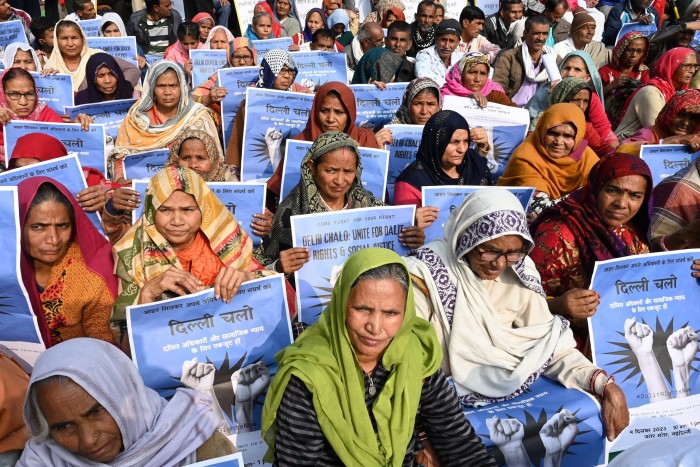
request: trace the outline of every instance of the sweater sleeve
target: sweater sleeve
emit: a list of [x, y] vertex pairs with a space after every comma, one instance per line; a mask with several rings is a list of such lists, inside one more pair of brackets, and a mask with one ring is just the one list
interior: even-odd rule
[[422, 192], [406, 182], [396, 182], [394, 189], [394, 205], [414, 205], [417, 207], [421, 207], [422, 203]]

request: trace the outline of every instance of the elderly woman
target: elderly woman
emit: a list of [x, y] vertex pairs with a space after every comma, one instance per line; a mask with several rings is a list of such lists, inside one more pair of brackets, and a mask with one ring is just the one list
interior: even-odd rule
[[440, 87], [436, 82], [429, 78], [417, 78], [410, 83], [405, 92], [400, 106], [395, 115], [390, 122], [390, 124], [413, 124], [422, 125], [426, 124], [430, 117], [439, 111], [442, 104], [440, 91]]
[[292, 38], [293, 42], [293, 46], [299, 46], [304, 43], [311, 42], [313, 34], [319, 29], [323, 29], [327, 27], [327, 16], [322, 8], [311, 8], [306, 14], [304, 28], [302, 32], [293, 36]]
[[275, 14], [276, 19], [284, 29], [284, 36], [291, 37], [301, 32], [301, 25], [300, 23], [295, 0], [274, 0], [272, 8]]
[[199, 44], [197, 48], [203, 48], [208, 38], [210, 31], [214, 28], [216, 23], [212, 16], [208, 13], [204, 12], [200, 12], [193, 17], [191, 21], [198, 25], [199, 29]]
[[629, 86], [634, 81], [645, 83], [650, 79], [649, 72], [649, 68], [645, 65], [645, 61], [649, 48], [649, 39], [641, 33], [636, 31], [631, 31], [623, 36], [613, 49], [609, 63], [599, 68], [599, 74], [603, 83], [606, 100], [615, 90]]
[[[46, 67], [55, 69], [61, 74], [70, 74], [74, 93], [87, 88], [87, 75], [86, 70], [88, 58], [101, 50], [88, 48], [86, 38], [84, 33], [77, 23], [69, 20], [60, 20], [56, 25], [54, 31], [54, 49], [49, 59], [46, 63]], [[126, 78], [135, 88], [138, 84], [141, 77], [141, 72], [137, 67], [122, 59], [115, 58]]]
[[[114, 181], [125, 183], [123, 158], [129, 154], [169, 147], [184, 129], [198, 129], [214, 134], [218, 134], [216, 125], [208, 108], [193, 101], [189, 96], [186, 78], [180, 66], [168, 60], [162, 60], [150, 67], [146, 75], [142, 97], [129, 111], [121, 125], [115, 143], [115, 147], [108, 159], [109, 170]], [[222, 152], [220, 143], [217, 138], [216, 142], [218, 151]]]
[[543, 211], [531, 227], [535, 244], [531, 256], [541, 275], [543, 288], [549, 297], [548, 303], [552, 312], [563, 316], [570, 320], [581, 349], [586, 347], [588, 332], [587, 319], [593, 315], [599, 302], [597, 293], [589, 288], [595, 262], [632, 255], [648, 253], [649, 248], [646, 236], [649, 225], [649, 215], [648, 204], [652, 186], [652, 176], [647, 164], [637, 157], [618, 153], [601, 160], [591, 170], [587, 185], [556, 205]]
[[534, 131], [515, 150], [497, 184], [503, 186], [520, 186], [535, 187], [535, 193], [528, 208], [531, 217], [541, 212], [544, 208], [554, 205], [566, 196], [586, 184], [588, 174], [599, 158], [588, 146], [584, 138], [586, 127], [585, 116], [579, 107], [570, 103], [560, 103], [549, 107], [541, 116]]
[[[291, 216], [296, 215], [328, 212], [385, 205], [382, 201], [363, 188], [361, 180], [362, 167], [356, 142], [348, 135], [339, 131], [328, 131], [317, 138], [301, 163], [301, 180], [279, 205], [274, 217], [271, 233], [255, 251], [255, 256], [262, 264], [271, 269], [289, 274], [301, 268], [310, 258], [308, 248], [292, 248], [291, 227]], [[422, 245], [424, 237], [423, 229], [416, 227], [406, 227], [399, 236], [402, 243], [410, 248]]]
[[417, 440], [415, 424], [420, 422], [424, 426], [436, 451], [445, 465], [495, 465], [461, 411], [453, 392], [440, 368], [441, 352], [433, 330], [423, 319], [416, 317], [412, 287], [406, 268], [399, 256], [389, 250], [369, 248], [355, 254], [348, 259], [334, 288], [331, 301], [317, 324], [306, 330], [295, 343], [278, 354], [279, 368], [267, 394], [263, 411], [263, 437], [270, 447], [266, 460], [277, 465], [414, 465]]
[[29, 44], [15, 42], [8, 45], [4, 51], [2, 62], [5, 69], [16, 67], [24, 69], [27, 71], [41, 72], [42, 70], [41, 64], [35, 51]]
[[34, 367], [24, 406], [24, 417], [31, 436], [17, 465], [23, 467], [42, 465], [64, 466], [101, 465], [181, 466], [234, 453], [235, 449], [225, 437], [216, 431], [218, 422], [211, 398], [203, 393], [191, 389], [179, 388], [168, 402], [146, 386], [133, 363], [113, 345], [91, 339], [76, 339], [50, 349], [40, 355]]
[[193, 170], [169, 166], [153, 177], [148, 185], [142, 216], [114, 246], [115, 270], [119, 280], [119, 295], [114, 305], [111, 318], [114, 325], [120, 325], [119, 343], [124, 343], [126, 306], [147, 303], [199, 291], [207, 287], [214, 287], [216, 297], [228, 302], [236, 293], [242, 282], [265, 274], [252, 257], [253, 244], [249, 236], [203, 180]]
[[[419, 208], [422, 204], [422, 187], [440, 185], [494, 185], [484, 156], [489, 150], [488, 138], [485, 132], [476, 130], [471, 135], [467, 121], [457, 112], [446, 110], [434, 114], [424, 126], [421, 142], [414, 162], [407, 166], [396, 179], [394, 191], [394, 204], [399, 205], [415, 204]], [[470, 140], [478, 144], [476, 149], [469, 149]]]
[[479, 52], [473, 52], [463, 57], [447, 74], [445, 83], [441, 89], [442, 96], [453, 95], [464, 97], [472, 97], [482, 107], [486, 107], [487, 102], [491, 102], [511, 106], [517, 106], [506, 95], [501, 85], [489, 78], [490, 67], [489, 62], [489, 57]]
[[222, 154], [216, 144], [217, 136], [201, 130], [193, 130], [185, 129], [170, 147], [170, 154], [165, 165], [170, 166], [186, 167], [194, 171], [206, 182], [235, 182], [239, 181], [235, 173], [225, 162]]
[[76, 94], [74, 100], [76, 105], [126, 99], [138, 98], [141, 94], [139, 90], [135, 90], [131, 83], [126, 79], [120, 67], [115, 58], [108, 54], [104, 53], [96, 53], [87, 61], [86, 72], [87, 87]]
[[664, 105], [674, 96], [677, 91], [688, 89], [690, 82], [699, 66], [697, 55], [691, 48], [677, 47], [668, 51], [655, 63], [651, 79], [645, 84], [638, 88], [627, 100], [621, 114], [621, 120], [615, 131], [621, 141], [629, 137], [641, 128], [652, 126]]
[[438, 239], [411, 253], [406, 262], [419, 287], [414, 288], [417, 314], [429, 320], [437, 332], [445, 355], [442, 366], [447, 374], [451, 374], [461, 403], [467, 406], [477, 406], [511, 399], [525, 392], [538, 377], [544, 376], [602, 398], [602, 416], [608, 439], [613, 440], [629, 422], [624, 392], [604, 372], [589, 362], [575, 347], [575, 341], [566, 320], [551, 314], [533, 262], [527, 255], [533, 246], [524, 211], [518, 199], [504, 188], [486, 187], [468, 196], [462, 204], [451, 213], [444, 227], [444, 239]]
[[47, 347], [75, 337], [93, 337], [113, 343], [113, 339], [109, 324], [109, 311], [116, 297], [117, 285], [113, 272], [114, 265], [111, 255], [111, 246], [98, 232], [69, 191], [61, 184], [47, 177], [35, 176], [18, 184], [19, 210], [22, 235], [21, 276], [33, 310], [38, 319], [38, 326]]
[[24, 448], [28, 438], [22, 416], [22, 404], [27, 392], [29, 376], [25, 370], [10, 356], [0, 350], [0, 466], [7, 467], [15, 466]]

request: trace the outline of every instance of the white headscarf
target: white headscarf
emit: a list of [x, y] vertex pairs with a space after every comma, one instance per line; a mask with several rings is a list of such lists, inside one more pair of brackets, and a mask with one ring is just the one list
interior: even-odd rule
[[[100, 340], [87, 338], [75, 338], [59, 344], [43, 352], [38, 358], [30, 381], [24, 408], [25, 423], [32, 434], [36, 436], [40, 430], [38, 409], [32, 403], [33, 384], [54, 375], [66, 376], [80, 386], [105, 408], [114, 419], [120, 429], [124, 449], [109, 465], [156, 467], [187, 465], [196, 461], [196, 450], [213, 435], [217, 425], [217, 420], [211, 398], [204, 394], [190, 389], [178, 389], [169, 403], [145, 385], [134, 364], [116, 346]], [[81, 465], [87, 467], [104, 465], [81, 457], [60, 446], [51, 439], [43, 440], [34, 438], [29, 440], [17, 466], [51, 465], [57, 467]]]
[[102, 17], [100, 22], [99, 35], [104, 36], [102, 29], [106, 22], [110, 22], [116, 24], [119, 30], [122, 38], [127, 36], [127, 35], [125, 26], [122, 19], [117, 13], [111, 12], [106, 12]]
[[21, 50], [26, 52], [30, 52], [36, 66], [36, 72], [42, 71], [41, 64], [35, 51], [32, 47], [25, 43], [15, 42], [10, 44], [9, 44], [5, 50], [3, 60], [3, 65], [6, 70], [13, 67], [13, 64], [17, 51]]

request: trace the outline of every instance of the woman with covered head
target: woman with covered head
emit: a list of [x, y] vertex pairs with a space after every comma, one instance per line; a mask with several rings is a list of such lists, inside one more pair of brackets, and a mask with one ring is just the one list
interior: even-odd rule
[[568, 103], [560, 103], [550, 107], [542, 113], [535, 129], [515, 150], [497, 184], [503, 186], [520, 186], [535, 187], [535, 193], [528, 208], [531, 217], [539, 213], [545, 208], [553, 205], [574, 191], [586, 184], [590, 170], [600, 158], [589, 147], [584, 138], [586, 127], [585, 116], [578, 106]]
[[301, 26], [295, 0], [274, 0], [272, 9], [275, 14], [275, 18], [284, 29], [284, 36], [288, 37], [292, 37], [301, 32]]
[[104, 102], [108, 101], [137, 98], [141, 95], [140, 90], [135, 90], [133, 86], [125, 77], [119, 65], [111, 55], [104, 53], [96, 53], [87, 61], [86, 72], [87, 87], [76, 94], [74, 99], [75, 105]]
[[16, 67], [22, 68], [31, 72], [42, 72], [42, 67], [35, 50], [29, 45], [25, 43], [13, 42], [5, 48], [2, 61], [5, 69]]
[[189, 294], [213, 286], [217, 297], [228, 302], [236, 293], [242, 282], [261, 276], [264, 272], [252, 257], [253, 244], [251, 239], [235, 218], [199, 176], [189, 168], [169, 166], [152, 178], [147, 189], [142, 216], [114, 246], [115, 270], [119, 280], [119, 295], [115, 303], [111, 317], [113, 324], [120, 326], [120, 343], [129, 342], [125, 337], [126, 306], [153, 302], [161, 299]]
[[606, 98], [612, 95], [615, 90], [622, 88], [629, 87], [633, 81], [645, 83], [650, 79], [649, 70], [645, 63], [649, 48], [649, 42], [648, 38], [638, 31], [632, 31], [625, 34], [615, 46], [613, 50], [609, 63], [599, 68], [599, 74], [604, 86], [604, 93]]
[[551, 311], [570, 320], [580, 348], [586, 347], [588, 334], [587, 318], [595, 314], [599, 296], [594, 290], [588, 290], [595, 262], [632, 255], [648, 253], [647, 231], [649, 226], [649, 211], [648, 204], [652, 187], [652, 177], [647, 163], [635, 156], [617, 153], [598, 162], [591, 170], [587, 185], [556, 205], [543, 211], [531, 227], [535, 244], [531, 256], [541, 275], [544, 289], [550, 298], [548, 302]]
[[623, 140], [629, 137], [641, 128], [652, 126], [664, 105], [679, 91], [688, 89], [691, 80], [698, 69], [698, 60], [696, 52], [689, 48], [677, 47], [666, 52], [654, 65], [652, 77], [648, 82], [637, 89], [627, 100], [621, 113], [620, 122], [615, 131], [619, 138]]
[[440, 87], [436, 82], [429, 78], [417, 78], [410, 83], [406, 89], [400, 106], [396, 113], [389, 124], [413, 124], [422, 125], [426, 124], [430, 117], [439, 111], [442, 104]]
[[491, 102], [511, 106], [517, 106], [507, 97], [502, 86], [489, 78], [490, 66], [488, 56], [479, 52], [472, 52], [463, 57], [446, 75], [446, 81], [441, 90], [442, 96], [453, 95], [464, 97], [472, 97], [482, 107], [486, 107], [487, 102]]
[[[218, 134], [216, 125], [208, 108], [194, 101], [189, 97], [186, 77], [180, 66], [168, 60], [162, 60], [150, 67], [146, 75], [142, 97], [130, 109], [120, 127], [115, 143], [115, 147], [108, 159], [109, 170], [113, 180], [124, 184], [124, 157], [129, 154], [158, 149], [168, 148], [184, 129], [198, 129], [214, 134]], [[217, 138], [216, 142], [219, 152], [223, 151]]]
[[416, 316], [412, 287], [406, 267], [398, 255], [386, 249], [368, 248], [353, 255], [347, 260], [335, 285], [330, 304], [321, 315], [319, 322], [305, 331], [295, 343], [278, 354], [279, 368], [265, 399], [262, 434], [270, 448], [266, 460], [277, 465], [382, 465], [391, 466], [414, 465], [417, 440], [415, 425], [420, 422], [429, 434], [431, 443], [445, 465], [495, 465], [463, 414], [440, 366], [442, 354], [434, 332], [426, 321]]
[[525, 392], [538, 377], [543, 376], [556, 380], [568, 387], [577, 388], [602, 398], [602, 416], [608, 439], [614, 439], [628, 423], [629, 417], [623, 392], [604, 372], [589, 362], [575, 347], [575, 341], [567, 321], [550, 313], [537, 270], [528, 253], [533, 247], [525, 213], [519, 200], [504, 188], [485, 187], [468, 196], [450, 215], [444, 227], [444, 238], [436, 240], [412, 252], [406, 260], [409, 269], [416, 279], [414, 288], [417, 314], [431, 322], [436, 330], [445, 355], [442, 366], [446, 373], [451, 374], [461, 403], [466, 406], [478, 406], [511, 399]]
[[113, 345], [91, 339], [83, 338], [65, 342], [42, 353], [37, 360], [33, 370], [24, 406], [24, 418], [31, 436], [17, 466], [50, 465], [60, 467], [95, 465], [181, 466], [234, 453], [236, 449], [223, 435], [217, 432], [218, 420], [214, 401], [205, 394], [191, 389], [179, 388], [169, 402], [145, 385], [134, 364]]

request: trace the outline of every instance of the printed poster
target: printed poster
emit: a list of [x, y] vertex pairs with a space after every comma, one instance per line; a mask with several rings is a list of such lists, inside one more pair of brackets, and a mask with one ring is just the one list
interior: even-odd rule
[[71, 120], [76, 118], [78, 114], [83, 113], [92, 117], [94, 123], [100, 124], [104, 125], [105, 131], [112, 143], [116, 140], [117, 134], [121, 125], [129, 110], [137, 100], [135, 99], [122, 99], [124, 100], [105, 101], [105, 102], [85, 104], [72, 107], [66, 106], [65, 111]]
[[659, 145], [645, 145], [641, 146], [640, 156], [648, 165], [651, 170], [654, 186], [658, 185], [662, 180], [689, 166], [692, 163], [700, 156], [700, 151], [693, 152], [689, 145], [674, 145], [663, 144]]
[[398, 237], [403, 228], [412, 226], [415, 214], [415, 206], [383, 206], [313, 214], [291, 216], [293, 247], [302, 247], [310, 250], [310, 260], [299, 270], [295, 274], [299, 320], [312, 325], [330, 301], [334, 284], [346, 259], [354, 253], [368, 247], [380, 247], [390, 249], [401, 255], [407, 254], [408, 249], [399, 242]]
[[388, 187], [388, 200], [389, 204], [394, 204], [394, 187], [396, 179], [405, 168], [416, 159], [416, 155], [422, 139], [423, 125], [397, 125], [394, 124], [385, 126], [392, 131], [393, 144], [387, 146], [390, 152], [389, 158]]
[[43, 76], [35, 72], [30, 72], [35, 81], [37, 89], [39, 102], [45, 104], [59, 115], [63, 115], [65, 107], [72, 107], [74, 104], [74, 96], [71, 79], [70, 75], [64, 74], [47, 75]]
[[87, 47], [99, 49], [112, 56], [120, 58], [138, 67], [137, 55], [138, 55], [135, 36], [128, 36], [124, 37], [87, 37]]
[[256, 49], [257, 53], [257, 63], [259, 66], [266, 54], [269, 50], [278, 49], [288, 51], [288, 49], [293, 43], [292, 38], [288, 37], [281, 37], [279, 38], [264, 39], [258, 40], [253, 40], [253, 45]]
[[4, 55], [5, 48], [10, 44], [16, 42], [27, 43], [27, 38], [21, 21], [17, 20], [0, 22], [0, 56]]
[[77, 23], [84, 32], [86, 37], [95, 37], [99, 36], [100, 32], [100, 25], [101, 21], [100, 17], [95, 19], [85, 20], [81, 20], [77, 22]]
[[219, 85], [227, 89], [227, 95], [221, 102], [221, 115], [223, 127], [224, 149], [227, 149], [233, 130], [234, 120], [241, 103], [245, 97], [246, 88], [256, 83], [259, 76], [260, 66], [251, 66], [247, 67], [223, 68], [218, 71], [218, 77]]
[[657, 25], [654, 23], [649, 24], [631, 23], [623, 24], [619, 31], [615, 41], [616, 45], [622, 37], [626, 34], [630, 32], [635, 31], [640, 33], [648, 37], [657, 31]]
[[204, 84], [211, 76], [216, 74], [219, 69], [225, 67], [228, 62], [227, 52], [224, 50], [215, 50], [195, 49], [189, 51], [190, 56], [193, 68], [192, 73], [193, 88]]
[[241, 227], [248, 233], [253, 242], [256, 247], [261, 244], [262, 239], [253, 233], [252, 224], [254, 214], [264, 213], [265, 207], [265, 203], [267, 188], [266, 184], [260, 183], [216, 182], [207, 182], [207, 184], [236, 219]]
[[335, 81], [344, 83], [348, 83], [347, 74], [346, 56], [344, 53], [321, 51], [315, 51], [303, 52], [299, 51], [290, 53], [299, 71], [296, 77], [295, 81], [308, 88], [314, 91], [327, 82]]
[[156, 149], [149, 151], [126, 155], [123, 160], [124, 162], [124, 176], [126, 180], [135, 179], [149, 179], [163, 169], [170, 154], [169, 149]]
[[373, 84], [363, 85], [358, 84], [349, 86], [355, 95], [356, 101], [357, 114], [355, 124], [361, 127], [369, 129], [376, 133], [378, 131], [393, 118], [401, 104], [408, 83], [388, 83], [383, 91]]

